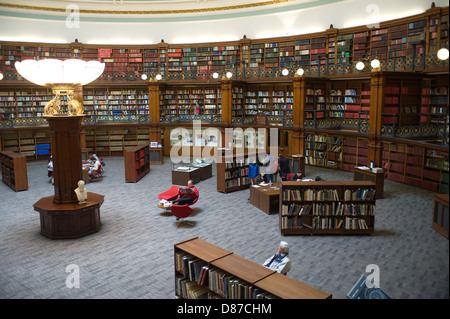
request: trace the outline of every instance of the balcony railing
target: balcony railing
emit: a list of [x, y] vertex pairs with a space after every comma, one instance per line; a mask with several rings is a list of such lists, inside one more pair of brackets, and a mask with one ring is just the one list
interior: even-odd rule
[[[373, 70], [370, 64], [370, 59], [366, 58], [364, 62], [364, 67], [361, 71], [356, 68], [357, 61], [343, 63], [331, 64], [327, 63], [328, 59], [313, 61], [308, 61], [308, 64], [303, 64], [296, 62], [288, 64], [282, 67], [267, 68], [262, 66], [255, 68], [249, 68], [246, 63], [239, 64], [239, 67], [226, 67], [219, 69], [204, 71], [195, 70], [169, 71], [165, 68], [160, 68], [159, 72], [155, 69], [147, 73], [148, 79], [155, 79], [158, 73], [162, 76], [161, 81], [200, 80], [209, 80], [213, 79], [213, 74], [217, 73], [219, 79], [225, 77], [227, 72], [231, 72], [233, 80], [267, 80], [294, 77], [299, 68], [304, 69], [304, 76], [315, 77], [354, 76], [368, 74]], [[383, 71], [402, 71], [406, 72], [419, 71], [448, 70], [449, 64], [448, 60], [442, 60], [438, 59], [436, 53], [430, 53], [425, 55], [421, 54], [414, 56], [395, 57], [385, 60], [380, 60], [380, 69]], [[127, 82], [143, 85], [148, 82], [143, 80], [142, 81], [140, 72], [105, 72], [93, 83]], [[5, 81], [25, 81], [15, 70], [6, 70], [3, 75]], [[288, 70], [287, 76], [282, 74], [284, 69]]]

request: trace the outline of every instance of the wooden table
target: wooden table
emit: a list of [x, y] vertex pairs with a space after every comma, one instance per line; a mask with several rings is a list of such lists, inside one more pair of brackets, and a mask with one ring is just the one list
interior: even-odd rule
[[376, 194], [375, 198], [378, 199], [382, 199], [383, 197], [384, 179], [384, 171], [378, 172], [380, 173], [374, 173], [370, 168], [364, 169], [360, 169], [362, 168], [355, 167], [354, 170], [354, 176], [353, 180], [356, 181], [371, 181], [375, 183], [376, 185]]
[[201, 179], [200, 174], [200, 170], [201, 169], [197, 168], [188, 167], [186, 170], [178, 168], [179, 169], [172, 170], [172, 184], [177, 185], [187, 185], [188, 180], [192, 180], [194, 184], [198, 183]]
[[278, 214], [279, 210], [279, 198], [280, 192], [279, 183], [275, 183], [270, 186], [262, 186], [258, 185], [254, 186], [250, 186], [250, 203], [261, 210], [267, 214]]

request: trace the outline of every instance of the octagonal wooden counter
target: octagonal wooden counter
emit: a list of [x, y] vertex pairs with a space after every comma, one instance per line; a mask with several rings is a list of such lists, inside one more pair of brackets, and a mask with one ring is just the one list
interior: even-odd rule
[[34, 204], [34, 209], [40, 213], [41, 234], [52, 239], [70, 239], [79, 238], [99, 231], [101, 227], [100, 214], [100, 207], [104, 200], [104, 195], [88, 192], [88, 195], [86, 204], [58, 204], [54, 203], [54, 196], [44, 197]]

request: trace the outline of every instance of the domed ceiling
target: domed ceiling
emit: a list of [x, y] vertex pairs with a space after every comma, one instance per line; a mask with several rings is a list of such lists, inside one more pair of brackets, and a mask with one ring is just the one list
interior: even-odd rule
[[[420, 0], [230, 0], [39, 0], [35, 1], [21, 0], [0, 0], [0, 41], [70, 43], [77, 39], [82, 43], [93, 44], [155, 44], [164, 39], [166, 43], [196, 43], [234, 41], [244, 38], [257, 39], [314, 33], [327, 30], [332, 23], [335, 28], [344, 28], [371, 24], [416, 14], [423, 12], [431, 7], [431, 2]], [[435, 6], [448, 6], [448, 1], [438, 0]]]
[[149, 18], [162, 18], [166, 21], [184, 20], [187, 15], [190, 20], [197, 20], [218, 18], [222, 19], [283, 12], [327, 5], [349, 1], [343, 0], [40, 0], [31, 2], [24, 0], [1, 0], [0, 8], [13, 12], [20, 13], [33, 14], [40, 18], [53, 15], [64, 14], [69, 10], [78, 10], [80, 14], [93, 20], [101, 21], [103, 18], [112, 16], [123, 21], [127, 21], [127, 17], [145, 16]]

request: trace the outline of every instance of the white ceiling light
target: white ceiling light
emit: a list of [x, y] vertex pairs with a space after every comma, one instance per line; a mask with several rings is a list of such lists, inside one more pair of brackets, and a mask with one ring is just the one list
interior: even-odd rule
[[77, 59], [68, 59], [63, 61], [56, 59], [46, 59], [37, 61], [32, 59], [19, 62], [18, 60], [15, 64], [16, 69], [22, 77], [36, 84], [43, 86], [57, 87], [63, 84], [70, 85], [85, 85], [95, 80], [103, 73], [106, 64], [96, 61], [85, 61]]

